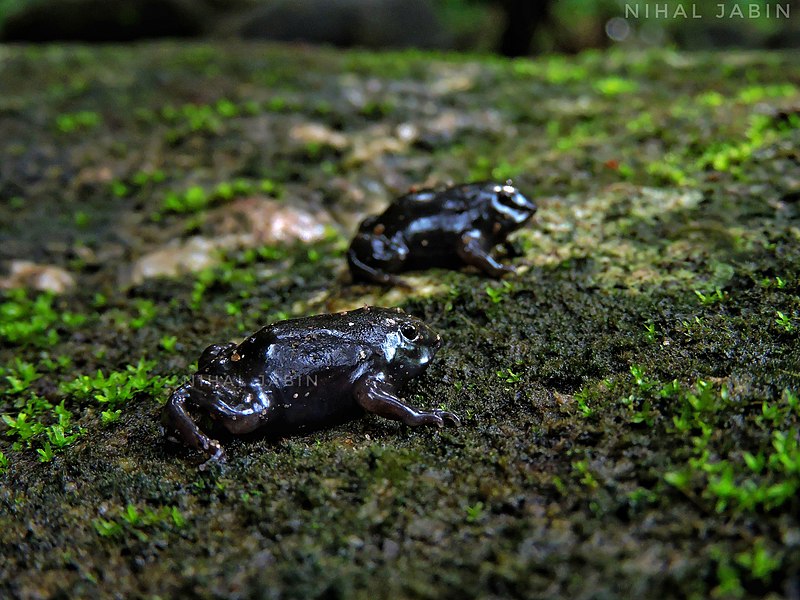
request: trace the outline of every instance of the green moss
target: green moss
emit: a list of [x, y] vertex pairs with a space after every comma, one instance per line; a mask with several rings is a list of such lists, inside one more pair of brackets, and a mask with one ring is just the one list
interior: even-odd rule
[[634, 81], [618, 77], [608, 77], [610, 78], [601, 79], [595, 82], [595, 89], [602, 94], [606, 96], [614, 96], [632, 93], [638, 91], [638, 84]]
[[66, 311], [58, 311], [55, 306], [55, 297], [49, 293], [41, 293], [30, 298], [25, 290], [18, 289], [2, 293], [3, 300], [0, 304], [0, 339], [8, 343], [23, 345], [46, 346], [55, 344], [59, 338], [59, 331], [82, 325], [86, 320], [86, 316]]
[[135, 504], [127, 504], [125, 508], [120, 510], [118, 516], [112, 519], [102, 518], [96, 518], [91, 522], [97, 534], [102, 537], [113, 537], [117, 538], [134, 537], [141, 542], [147, 542], [155, 531], [167, 529], [178, 530], [186, 525], [186, 521], [177, 506], [164, 506], [155, 511], [146, 505], [141, 512]]
[[182, 192], [168, 192], [163, 200], [161, 210], [154, 215], [154, 219], [159, 220], [163, 214], [173, 213], [177, 214], [194, 213], [199, 212], [215, 204], [229, 201], [235, 198], [258, 194], [266, 194], [279, 196], [281, 192], [280, 188], [273, 180], [265, 179], [256, 182], [244, 179], [238, 179], [228, 182], [221, 182], [208, 192], [203, 186], [197, 185], [191, 186]]
[[131, 400], [139, 394], [148, 394], [160, 398], [163, 394], [163, 390], [168, 388], [175, 383], [178, 377], [159, 377], [149, 374], [156, 362], [140, 359], [136, 365], [128, 365], [124, 371], [110, 371], [107, 376], [99, 369], [94, 376], [82, 375], [71, 381], [63, 383], [60, 387], [61, 392], [77, 400], [94, 400], [113, 409]]
[[56, 119], [56, 126], [58, 130], [63, 133], [69, 133], [88, 130], [99, 126], [101, 122], [101, 117], [98, 113], [91, 111], [82, 111], [74, 113], [58, 115]]

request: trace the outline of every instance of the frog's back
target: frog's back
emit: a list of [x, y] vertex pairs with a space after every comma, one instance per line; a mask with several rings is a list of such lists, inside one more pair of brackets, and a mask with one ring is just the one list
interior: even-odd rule
[[297, 322], [287, 321], [268, 326], [246, 339], [237, 349], [243, 361], [249, 360], [252, 364], [251, 372], [269, 372], [282, 377], [294, 374], [311, 374], [315, 372], [352, 366], [363, 348], [352, 336], [333, 328], [321, 327], [317, 324], [301, 325]]
[[469, 195], [464, 193], [460, 188], [450, 188], [443, 190], [424, 190], [407, 194], [395, 200], [384, 212], [384, 216], [407, 215], [417, 218], [443, 214], [454, 214], [464, 212], [470, 209]]

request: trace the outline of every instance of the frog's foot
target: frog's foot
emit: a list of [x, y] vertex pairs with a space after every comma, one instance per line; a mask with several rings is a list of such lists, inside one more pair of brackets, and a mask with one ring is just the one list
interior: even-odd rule
[[441, 409], [436, 409], [430, 412], [439, 417], [442, 422], [438, 425], [441, 427], [446, 423], [453, 426], [460, 426], [461, 422], [460, 418], [455, 414], [448, 411], [440, 410]]
[[446, 425], [459, 426], [461, 422], [459, 417], [453, 413], [446, 411], [437, 409], [430, 411], [425, 411], [416, 409], [412, 409], [417, 413], [412, 422], [406, 422], [406, 424], [414, 426], [423, 425], [434, 425], [440, 428]]
[[199, 469], [203, 471], [206, 470], [214, 465], [224, 464], [226, 461], [226, 456], [220, 444], [217, 440], [208, 440], [208, 447], [203, 449], [211, 456], [208, 459], [199, 465]]

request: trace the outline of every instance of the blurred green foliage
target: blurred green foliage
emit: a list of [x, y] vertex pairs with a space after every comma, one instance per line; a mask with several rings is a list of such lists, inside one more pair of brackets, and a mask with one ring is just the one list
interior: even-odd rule
[[[800, 11], [799, 0], [726, 0], [726, 17], [717, 18], [720, 2], [711, 0], [538, 0], [549, 4], [549, 17], [543, 22], [535, 24], [531, 49], [535, 52], [572, 52], [618, 44], [633, 46], [674, 46], [685, 49], [698, 49], [720, 47], [783, 47], [800, 45], [800, 26], [796, 18], [787, 18], [776, 15], [776, 6], [789, 7], [792, 14]], [[483, 51], [496, 48], [507, 17], [514, 19], [514, 8], [529, 0], [430, 0], [440, 19], [451, 35], [451, 45], [456, 50]], [[0, 31], [9, 15], [34, 4], [58, 0], [0, 0]], [[234, 11], [247, 4], [235, 2], [221, 12]], [[622, 36], [608, 33], [609, 24], [615, 24]], [[656, 5], [662, 10], [666, 6], [667, 17], [654, 15]], [[740, 7], [743, 17], [730, 15], [735, 6]], [[638, 18], [631, 17], [632, 9], [638, 8]], [[702, 13], [703, 19], [691, 18], [694, 13]], [[213, 23], [209, 23], [209, 31], [213, 31]], [[649, 6], [649, 17], [644, 15]]]

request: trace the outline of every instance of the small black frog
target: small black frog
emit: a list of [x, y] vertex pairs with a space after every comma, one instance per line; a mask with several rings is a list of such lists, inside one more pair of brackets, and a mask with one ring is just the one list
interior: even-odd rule
[[322, 427], [347, 420], [368, 412], [411, 425], [442, 425], [446, 422], [456, 425], [461, 422], [455, 414], [441, 410], [424, 411], [408, 405], [396, 394], [400, 386], [425, 370], [441, 344], [441, 337], [423, 322], [399, 309], [365, 307], [354, 311], [321, 315], [278, 322], [265, 327], [238, 344], [210, 345], [200, 356], [196, 375], [172, 393], [162, 413], [162, 423], [169, 438], [204, 452], [214, 461], [224, 457], [220, 444], [203, 433], [189, 413], [190, 409], [206, 413], [233, 434], [243, 434], [263, 429], [281, 433]]
[[362, 222], [347, 254], [349, 267], [354, 280], [362, 280], [387, 285], [405, 285], [403, 281], [390, 274], [402, 271], [436, 266], [456, 269], [465, 264], [474, 266], [490, 276], [497, 277], [514, 272], [514, 268], [500, 263], [489, 254], [493, 247], [506, 241], [508, 234], [521, 227], [537, 210], [536, 205], [509, 183], [504, 184], [490, 183], [477, 183], [461, 185], [441, 190], [427, 189], [410, 193], [394, 201], [381, 215], [369, 217]]

